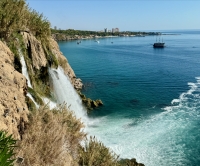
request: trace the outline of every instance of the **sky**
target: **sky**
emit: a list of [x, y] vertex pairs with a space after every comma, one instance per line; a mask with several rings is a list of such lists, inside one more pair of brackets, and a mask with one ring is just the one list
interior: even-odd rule
[[169, 30], [200, 29], [200, 0], [26, 0], [30, 7], [43, 14], [51, 23], [52, 28], [57, 27], [57, 29], [68, 29], [85, 30], [100, 31], [107, 27], [109, 31], [113, 28], [119, 28], [120, 31], [138, 31], [161, 30]]

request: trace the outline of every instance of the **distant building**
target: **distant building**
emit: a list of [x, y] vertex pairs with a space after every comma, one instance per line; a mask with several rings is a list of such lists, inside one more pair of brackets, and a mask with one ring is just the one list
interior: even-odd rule
[[54, 29], [57, 30], [57, 26], [54, 26]]
[[112, 28], [112, 33], [116, 32], [115, 31], [115, 28]]
[[119, 28], [112, 28], [112, 33], [119, 32]]
[[115, 32], [119, 32], [119, 28], [115, 28]]
[[104, 32], [107, 33], [108, 29], [106, 28], [105, 27]]

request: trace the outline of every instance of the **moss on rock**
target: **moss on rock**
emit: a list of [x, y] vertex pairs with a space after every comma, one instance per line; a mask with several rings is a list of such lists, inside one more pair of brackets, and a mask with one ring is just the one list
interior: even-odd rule
[[28, 86], [28, 91], [32, 96], [34, 99], [39, 105], [43, 105], [44, 104], [42, 99], [41, 98], [38, 94], [38, 93], [33, 90], [35, 89], [33, 89], [29, 87]]

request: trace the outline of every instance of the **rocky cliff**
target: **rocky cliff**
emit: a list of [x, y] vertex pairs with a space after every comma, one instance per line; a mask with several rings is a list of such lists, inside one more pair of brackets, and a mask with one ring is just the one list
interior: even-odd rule
[[[44, 50], [44, 47], [43, 47], [41, 42], [34, 37], [31, 33], [25, 32], [21, 32], [21, 33], [23, 37], [24, 41], [28, 56], [31, 59], [32, 63], [30, 69], [31, 70], [35, 70], [33, 69], [40, 70], [45, 67], [49, 67], [54, 63], [56, 63], [56, 65], [61, 65], [64, 70], [66, 75], [67, 74], [68, 75], [70, 79], [72, 84], [74, 85], [75, 89], [79, 90], [82, 89], [83, 84], [82, 83], [80, 79], [76, 78], [76, 76], [73, 70], [69, 64], [65, 56], [61, 52], [57, 43], [53, 38], [50, 38], [49, 41], [50, 48], [46, 48], [46, 50]], [[55, 66], [53, 67], [58, 67], [56, 66]]]
[[[13, 135], [15, 139], [20, 139], [26, 127], [26, 123], [28, 122], [28, 116], [29, 112], [26, 101], [26, 96], [28, 87], [26, 78], [19, 72], [15, 68], [15, 55], [11, 51], [6, 44], [0, 41], [0, 130], [4, 130]], [[38, 82], [39, 79], [44, 79], [43, 82], [48, 88], [49, 84], [48, 69], [51, 65], [48, 59], [47, 54], [44, 49], [40, 41], [35, 38], [31, 33], [25, 32], [21, 32], [22, 37], [24, 46], [26, 51], [25, 58], [29, 74], [33, 88], [37, 90], [37, 84], [40, 85]], [[51, 52], [55, 59], [58, 63], [58, 65], [62, 66], [65, 72], [69, 77], [76, 90], [80, 90], [82, 87], [82, 83], [80, 79], [77, 79], [75, 74], [73, 70], [60, 50], [58, 44], [54, 39], [50, 38], [50, 42]], [[56, 67], [55, 65], [51, 67]]]
[[72, 84], [74, 85], [75, 89], [80, 90], [81, 90], [83, 85], [81, 79], [76, 77], [76, 76], [73, 70], [69, 64], [67, 60], [63, 54], [60, 50], [58, 45], [56, 41], [52, 38], [50, 40], [50, 44], [52, 48], [52, 52], [56, 57], [57, 58], [59, 63], [62, 67], [64, 70], [66, 72], [64, 73], [68, 75], [70, 79]]
[[25, 97], [27, 89], [27, 86], [26, 79], [22, 74], [15, 70], [14, 65], [14, 55], [6, 45], [0, 41], [0, 130], [4, 130], [13, 135], [15, 138], [20, 139], [20, 135], [22, 135], [26, 126], [25, 127], [27, 120], [28, 122], [28, 113], [29, 113], [26, 102], [25, 101]]

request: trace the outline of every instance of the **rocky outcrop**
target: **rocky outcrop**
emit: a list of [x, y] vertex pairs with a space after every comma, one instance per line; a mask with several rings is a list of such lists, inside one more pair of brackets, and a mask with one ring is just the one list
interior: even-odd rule
[[[27, 51], [28, 55], [32, 62], [31, 63], [32, 68], [35, 69], [39, 70], [43, 67], [47, 67], [48, 63], [48, 59], [47, 56], [49, 55], [45, 55], [45, 52], [40, 41], [35, 38], [35, 36], [28, 32], [24, 32], [21, 32]], [[58, 61], [58, 65], [62, 66], [62, 67], [67, 75], [68, 75], [71, 81], [71, 82], [76, 90], [81, 90], [83, 85], [81, 80], [77, 78], [73, 70], [69, 64], [65, 56], [61, 52], [57, 43], [53, 38], [50, 38], [49, 41], [51, 50], [48, 50], [53, 54], [51, 58], [52, 61], [54, 56], [55, 56], [55, 61]], [[51, 66], [51, 64], [48, 65]]]
[[47, 65], [47, 59], [45, 55], [44, 50], [43, 50], [41, 42], [34, 37], [36, 36], [34, 36], [30, 33], [25, 32], [21, 32], [22, 35], [24, 40], [25, 46], [28, 52], [28, 55], [32, 61], [32, 66], [37, 69], [41, 69], [39, 68], [44, 67]]
[[85, 95], [80, 92], [79, 93], [79, 94], [81, 98], [83, 103], [86, 107], [88, 111], [88, 113], [92, 110], [98, 107], [103, 105], [103, 103], [100, 99], [94, 100], [91, 99], [86, 97]]
[[133, 159], [122, 159], [119, 161], [120, 165], [121, 166], [146, 166], [144, 164], [140, 163], [137, 162], [135, 158], [131, 158]]
[[14, 138], [19, 139], [20, 139], [26, 127], [26, 124], [28, 120], [28, 114], [29, 112], [25, 101], [25, 97], [27, 89], [27, 85], [26, 78], [20, 73], [14, 69], [14, 55], [6, 45], [0, 41], [0, 130], [4, 130], [8, 132], [9, 134], [13, 134]]
[[59, 64], [64, 70], [65, 74], [67, 74], [68, 75], [70, 79], [72, 84], [73, 84], [75, 89], [77, 90], [81, 90], [83, 86], [81, 79], [77, 78], [73, 70], [69, 64], [66, 58], [60, 50], [58, 45], [56, 41], [52, 38], [50, 40], [51, 50], [54, 55], [55, 55], [58, 60]]

